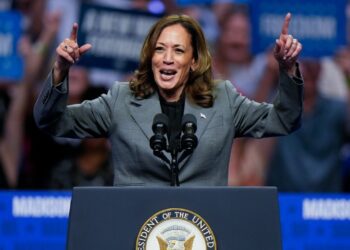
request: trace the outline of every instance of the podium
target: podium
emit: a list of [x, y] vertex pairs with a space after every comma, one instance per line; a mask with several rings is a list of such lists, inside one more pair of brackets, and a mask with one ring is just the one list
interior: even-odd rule
[[198, 187], [194, 188], [184, 187], [102, 187], [95, 188], [80, 187], [73, 190], [70, 212], [67, 245], [67, 250], [95, 250], [99, 249], [108, 250], [164, 250], [168, 249], [201, 250], [211, 249], [228, 250], [282, 250], [277, 189], [272, 187]]

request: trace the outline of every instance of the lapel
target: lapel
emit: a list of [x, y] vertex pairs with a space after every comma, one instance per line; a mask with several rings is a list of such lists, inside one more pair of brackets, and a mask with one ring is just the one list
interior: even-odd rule
[[161, 109], [158, 94], [156, 91], [155, 93], [148, 98], [146, 99], [137, 99], [134, 97], [131, 98], [131, 100], [125, 100], [130, 103], [126, 103], [129, 108], [130, 113], [132, 117], [141, 130], [148, 139], [149, 140], [152, 136], [154, 134], [152, 130], [153, 119], [156, 114], [161, 113]]
[[[153, 119], [156, 114], [161, 113], [161, 110], [159, 98], [157, 91], [153, 95], [146, 99], [136, 99], [134, 96], [130, 99], [126, 99], [127, 105], [129, 108], [130, 114], [136, 123], [149, 141], [153, 134], [154, 134], [152, 130]], [[190, 102], [188, 98], [186, 98], [185, 103], [184, 114], [191, 114], [195, 116], [197, 121], [197, 128], [196, 135], [198, 139], [198, 144], [202, 142], [200, 139], [208, 125], [212, 119], [215, 113], [215, 109], [211, 108], [203, 108]], [[189, 160], [190, 156], [188, 156], [178, 165], [180, 170], [185, 164]], [[164, 152], [166, 156], [170, 159], [170, 153]]]
[[197, 121], [197, 129], [196, 133], [195, 133], [199, 141], [205, 130], [212, 118], [216, 111], [212, 108], [203, 108], [199, 106], [194, 104], [191, 102], [186, 98], [184, 113], [184, 115], [187, 114], [191, 114], [195, 116]]
[[[197, 130], [195, 134], [196, 135], [198, 139], [198, 143], [197, 147], [201, 142], [201, 138], [206, 129], [208, 125], [212, 119], [215, 113], [215, 109], [213, 108], [204, 108], [194, 104], [190, 102], [188, 98], [186, 98], [184, 113], [184, 115], [187, 114], [191, 114], [195, 116], [197, 121]], [[192, 155], [188, 155], [179, 165], [179, 169], [180, 169], [184, 166], [191, 156]]]
[[[132, 117], [148, 139], [153, 135], [152, 127], [153, 119], [156, 114], [161, 113], [161, 110], [159, 98], [157, 91], [152, 96], [146, 99], [137, 99], [132, 96], [131, 100], [127, 100], [130, 113]], [[185, 103], [184, 114], [192, 114], [196, 117], [197, 121], [197, 129], [196, 134], [199, 140], [216, 111], [212, 108], [203, 108], [190, 102], [188, 98], [186, 98]]]

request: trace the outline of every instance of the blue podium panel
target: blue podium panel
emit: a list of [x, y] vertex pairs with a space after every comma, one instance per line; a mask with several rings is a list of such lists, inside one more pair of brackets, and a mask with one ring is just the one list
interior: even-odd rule
[[[205, 247], [195, 247], [202, 243], [196, 241], [200, 236], [194, 238], [193, 249], [252, 250], [260, 249], [281, 250], [281, 245], [279, 215], [279, 210], [277, 202], [277, 190], [273, 188], [162, 188], [121, 188], [75, 188], [73, 194], [70, 215], [68, 250], [117, 249], [133, 249], [142, 250], [166, 249], [162, 244], [169, 245], [175, 234], [169, 236], [169, 231], [175, 228], [179, 231], [189, 231], [188, 235], [184, 234], [182, 242], [178, 239], [174, 240], [178, 245], [190, 241], [191, 235], [195, 235], [190, 226], [191, 221], [198, 225], [201, 220], [199, 227], [203, 234]], [[164, 227], [162, 223], [169, 217], [173, 218], [180, 217], [189, 223], [181, 224], [176, 221], [171, 225]], [[152, 240], [151, 235], [157, 226], [163, 227], [155, 237], [154, 246], [146, 240]]]

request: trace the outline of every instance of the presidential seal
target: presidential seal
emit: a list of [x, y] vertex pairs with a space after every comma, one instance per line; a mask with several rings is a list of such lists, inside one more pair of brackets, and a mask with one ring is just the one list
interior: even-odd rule
[[212, 230], [206, 221], [199, 215], [189, 210], [180, 208], [170, 208], [158, 212], [149, 218], [142, 226], [137, 237], [136, 244], [136, 250], [217, 250], [215, 237]]

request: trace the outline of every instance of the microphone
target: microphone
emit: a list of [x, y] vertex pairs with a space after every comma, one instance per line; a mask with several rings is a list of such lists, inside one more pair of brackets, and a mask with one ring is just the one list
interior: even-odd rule
[[165, 135], [167, 133], [169, 121], [167, 116], [165, 114], [159, 113], [160, 114], [156, 114], [153, 120], [152, 131], [153, 129], [154, 134], [150, 139], [150, 146], [154, 152], [154, 154], [160, 154], [162, 150], [166, 150], [167, 146]]
[[195, 134], [195, 133], [197, 129], [197, 123], [196, 118], [194, 115], [190, 114], [186, 114], [183, 116], [182, 123], [182, 127], [183, 135], [181, 139], [181, 148], [186, 151], [190, 153], [195, 149], [198, 143], [198, 140]]

